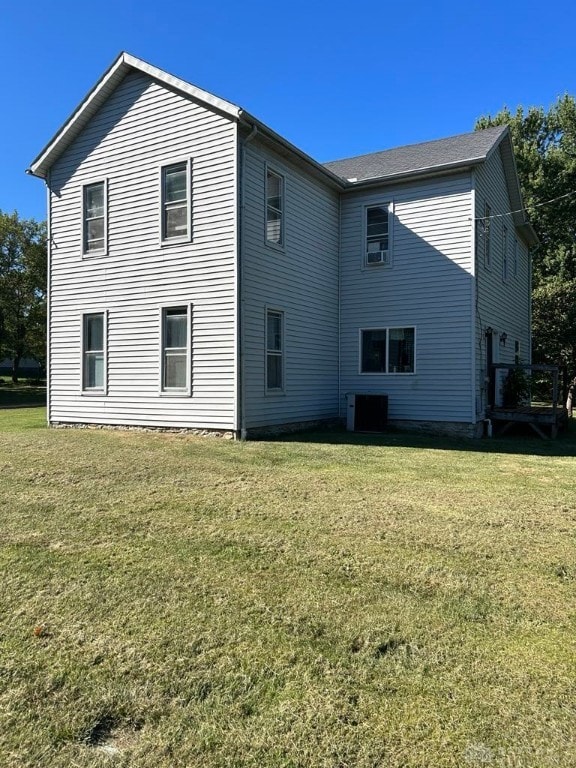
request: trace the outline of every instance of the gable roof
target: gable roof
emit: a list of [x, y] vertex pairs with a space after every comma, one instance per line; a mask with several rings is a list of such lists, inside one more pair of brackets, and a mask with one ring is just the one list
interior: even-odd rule
[[530, 246], [538, 244], [538, 239], [525, 214], [509, 128], [505, 126], [495, 126], [490, 128], [436, 140], [410, 145], [325, 163], [324, 167], [343, 178], [355, 187], [405, 180], [415, 177], [434, 175], [471, 167], [483, 163], [499, 148], [512, 210], [511, 217], [523, 240]]
[[446, 170], [460, 166], [477, 164], [486, 160], [488, 156], [508, 130], [506, 126], [498, 126], [479, 131], [457, 135], [452, 137], [403, 146], [391, 149], [330, 162], [324, 164], [329, 170], [350, 181], [359, 182]]
[[54, 162], [82, 131], [101, 106], [130, 71], [137, 70], [238, 122], [243, 123], [279, 147], [283, 153], [295, 159], [334, 187], [344, 190], [387, 181], [408, 179], [414, 176], [432, 175], [475, 165], [484, 161], [500, 145], [508, 190], [514, 213], [514, 222], [529, 246], [539, 242], [525, 216], [509, 130], [505, 125], [437, 140], [397, 148], [321, 164], [240, 107], [151, 65], [128, 53], [122, 52], [31, 164], [27, 172], [44, 179]]
[[151, 65], [123, 51], [86, 96], [68, 119], [30, 165], [28, 172], [45, 179], [50, 167], [58, 157], [81, 132], [90, 120], [127, 74], [132, 70], [138, 70], [167, 85], [189, 95], [196, 100], [236, 120], [241, 112], [239, 107], [204, 90]]

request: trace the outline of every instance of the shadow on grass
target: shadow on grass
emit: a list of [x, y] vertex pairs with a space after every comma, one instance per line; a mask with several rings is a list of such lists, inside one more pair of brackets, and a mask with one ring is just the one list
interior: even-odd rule
[[528, 425], [519, 424], [507, 432], [506, 436], [480, 439], [454, 438], [414, 433], [391, 428], [381, 433], [367, 433], [349, 432], [342, 428], [294, 433], [266, 439], [276, 442], [293, 442], [327, 444], [358, 445], [381, 447], [399, 447], [476, 452], [485, 454], [494, 453], [567, 457], [576, 456], [576, 418], [553, 440], [546, 440], [539, 438], [533, 433]]
[[37, 407], [46, 405], [46, 387], [25, 385], [10, 385], [0, 386], [0, 409], [9, 408]]

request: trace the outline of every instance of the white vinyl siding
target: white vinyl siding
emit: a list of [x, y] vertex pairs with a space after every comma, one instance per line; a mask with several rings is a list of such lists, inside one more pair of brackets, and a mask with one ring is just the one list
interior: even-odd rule
[[[236, 126], [233, 121], [135, 71], [127, 75], [81, 134], [65, 150], [50, 172], [50, 194], [52, 247], [50, 320], [51, 362], [50, 421], [79, 422], [195, 428], [236, 429], [236, 225], [237, 219]], [[163, 396], [160, 384], [159, 307], [194, 306], [190, 356], [192, 391]], [[187, 158], [193, 158], [194, 173], [192, 207], [195, 241], [175, 242], [168, 248], [160, 244], [161, 170]], [[79, 313], [97, 311], [103, 306], [108, 307], [108, 396], [104, 399], [81, 397], [77, 383], [82, 340], [78, 320]], [[105, 175], [108, 179], [108, 255], [106, 259], [79, 259], [82, 188]]]
[[[242, 337], [244, 368], [243, 394], [246, 428], [333, 418], [338, 416], [338, 193], [302, 169], [275, 154], [255, 138], [244, 149], [244, 188], [242, 263]], [[266, 225], [267, 207], [266, 168], [272, 168], [283, 177], [286, 190], [284, 197], [284, 254], [282, 258], [271, 257], [271, 250], [263, 240], [262, 233]], [[267, 359], [266, 324], [263, 320], [266, 308], [283, 310], [283, 389], [281, 397], [272, 396], [265, 386]]]
[[[515, 363], [515, 346], [510, 340], [517, 340], [522, 351], [521, 362], [529, 363], [531, 343], [530, 328], [530, 260], [528, 249], [515, 231], [513, 219], [510, 213], [512, 207], [508, 195], [500, 151], [496, 150], [474, 173], [476, 196], [476, 217], [480, 219], [485, 215], [484, 201], [491, 200], [491, 224], [492, 270], [479, 269], [477, 277], [477, 288], [475, 341], [477, 378], [476, 383], [476, 406], [479, 417], [483, 416], [487, 401], [486, 328], [494, 329], [494, 345], [502, 363]], [[509, 250], [513, 238], [512, 265], [505, 256], [506, 246]], [[502, 333], [506, 333], [508, 341], [505, 346], [498, 343]], [[477, 246], [479, 260], [483, 259], [481, 241]], [[506, 271], [509, 279], [502, 280]]]
[[[346, 413], [346, 393], [380, 392], [389, 396], [389, 416], [390, 420], [472, 422], [472, 337], [471, 318], [473, 302], [473, 224], [471, 220], [471, 177], [466, 173], [442, 178], [389, 186], [384, 199], [382, 191], [350, 192], [343, 196], [341, 206], [341, 415]], [[364, 329], [402, 329], [416, 328], [415, 369], [410, 375], [370, 374], [361, 373], [359, 333]], [[363, 234], [366, 208], [381, 203], [383, 199], [394, 200], [394, 211], [390, 218], [390, 235], [394, 243], [394, 268], [390, 270], [363, 268], [358, 256]]]
[[82, 231], [83, 255], [105, 255], [107, 248], [107, 189], [106, 180], [84, 185], [83, 190], [83, 216]]

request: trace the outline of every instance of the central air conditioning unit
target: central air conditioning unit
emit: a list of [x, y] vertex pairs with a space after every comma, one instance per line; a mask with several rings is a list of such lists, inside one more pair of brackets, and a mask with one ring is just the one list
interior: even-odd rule
[[374, 432], [381, 432], [386, 430], [388, 422], [388, 395], [379, 393], [347, 393], [347, 431]]
[[366, 260], [368, 264], [379, 264], [390, 265], [390, 255], [388, 250], [380, 250], [378, 251], [368, 251], [366, 255]]

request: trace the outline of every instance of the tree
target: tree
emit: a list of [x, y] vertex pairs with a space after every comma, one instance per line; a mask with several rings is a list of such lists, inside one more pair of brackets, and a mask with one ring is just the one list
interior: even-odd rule
[[528, 216], [540, 240], [540, 244], [533, 252], [533, 352], [535, 361], [552, 363], [565, 362], [576, 371], [574, 311], [570, 312], [567, 302], [576, 298], [576, 102], [571, 95], [564, 95], [547, 111], [540, 107], [531, 107], [526, 111], [520, 106], [513, 115], [506, 107], [494, 117], [484, 116], [477, 121], [476, 130], [496, 125], [506, 125], [510, 127], [524, 202]]
[[12, 381], [18, 382], [18, 372], [21, 359], [26, 356], [33, 357], [44, 367], [46, 356], [46, 292], [47, 268], [46, 225], [33, 219], [20, 219], [17, 213], [7, 214], [0, 211], [0, 356], [12, 359]]

